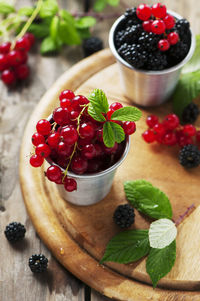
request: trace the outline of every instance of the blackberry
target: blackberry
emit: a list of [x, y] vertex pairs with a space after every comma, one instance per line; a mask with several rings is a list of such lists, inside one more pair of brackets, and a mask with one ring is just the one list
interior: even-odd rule
[[143, 69], [141, 68], [145, 65], [147, 57], [147, 52], [145, 51], [139, 51], [138, 48], [133, 46], [129, 51], [124, 53], [124, 59], [130, 64], [134, 67], [138, 69]]
[[90, 37], [92, 38], [85, 39], [83, 42], [82, 46], [85, 57], [86, 57], [94, 53], [103, 49], [103, 43], [101, 39], [97, 37]]
[[155, 51], [157, 52], [150, 53], [148, 56], [148, 59], [146, 65], [146, 69], [149, 70], [162, 70], [166, 68], [168, 63], [167, 60], [167, 56], [159, 51]]
[[124, 34], [125, 36], [125, 30], [121, 30], [117, 32], [115, 38], [115, 44], [118, 48], [119, 47], [125, 42]]
[[131, 226], [134, 222], [135, 217], [134, 210], [129, 204], [125, 204], [123, 205], [119, 205], [115, 211], [113, 217], [114, 220], [117, 225], [121, 228], [127, 228]]
[[20, 240], [24, 238], [26, 230], [24, 226], [20, 223], [16, 222], [13, 222], [6, 226], [4, 233], [9, 242], [15, 242]]
[[183, 60], [183, 59], [187, 54], [189, 49], [188, 45], [183, 42], [180, 41], [176, 44], [171, 46], [168, 52], [168, 53], [171, 58], [176, 60], [176, 64], [177, 63]]
[[35, 273], [39, 273], [44, 272], [47, 268], [48, 263], [48, 259], [42, 254], [36, 254], [32, 255], [29, 259], [29, 266], [32, 272]]
[[197, 167], [200, 163], [200, 151], [197, 146], [192, 144], [189, 144], [185, 146], [180, 150], [179, 157], [179, 161], [181, 165], [188, 168], [192, 168]]
[[142, 23], [142, 19], [141, 21], [137, 16], [136, 12], [136, 8], [135, 7], [133, 8], [128, 8], [124, 14], [124, 15], [126, 22], [132, 21], [131, 22], [131, 24], [134, 25], [140, 24]]
[[158, 48], [158, 43], [161, 38], [161, 36], [159, 35], [157, 35], [151, 32], [150, 33], [144, 32], [142, 32], [140, 38], [139, 36], [138, 43], [139, 43], [146, 49], [144, 50], [152, 51], [156, 51]]
[[178, 32], [181, 39], [185, 36], [184, 35], [188, 33], [189, 31], [190, 33], [190, 23], [185, 19], [179, 19], [181, 20], [177, 20], [176, 23], [175, 27]]
[[182, 113], [182, 119], [183, 123], [194, 123], [197, 119], [200, 112], [199, 113], [199, 109], [198, 106], [194, 103], [192, 102], [188, 104], [184, 109]]
[[133, 43], [137, 42], [140, 35], [142, 31], [142, 27], [139, 25], [134, 25], [132, 26], [127, 28], [124, 34], [124, 40], [128, 43]]

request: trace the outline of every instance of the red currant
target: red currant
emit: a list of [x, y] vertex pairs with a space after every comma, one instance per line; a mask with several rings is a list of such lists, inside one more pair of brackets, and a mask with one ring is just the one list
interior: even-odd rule
[[71, 192], [75, 190], [77, 190], [77, 183], [74, 179], [66, 177], [64, 180], [64, 187], [66, 191]]
[[50, 134], [51, 129], [51, 125], [49, 121], [45, 119], [40, 119], [42, 120], [39, 120], [36, 126], [37, 132], [44, 136]]
[[65, 98], [70, 99], [74, 98], [75, 96], [75, 95], [72, 91], [67, 89], [67, 90], [62, 91], [60, 95], [59, 96], [60, 101], [61, 100]]
[[62, 176], [62, 174], [61, 169], [57, 166], [52, 165], [52, 166], [49, 167], [46, 172], [46, 175], [49, 180], [54, 182], [60, 180]]
[[106, 154], [113, 154], [117, 151], [118, 147], [118, 143], [115, 142], [114, 146], [109, 148], [109, 147], [104, 146], [104, 148], [103, 149]]
[[122, 104], [118, 102], [115, 102], [111, 104], [109, 108], [111, 108], [109, 109], [115, 111], [123, 107], [123, 105]]
[[170, 45], [174, 45], [178, 43], [179, 40], [179, 36], [177, 32], [170, 32], [172, 33], [168, 34], [167, 38], [170, 44]]
[[163, 141], [164, 144], [170, 146], [176, 145], [177, 141], [177, 138], [175, 133], [171, 132], [168, 133], [164, 136], [162, 141]]
[[155, 136], [154, 132], [150, 129], [148, 130], [146, 130], [142, 135], [142, 136], [145, 141], [145, 142], [150, 143], [154, 142], [155, 140]]
[[82, 148], [81, 155], [83, 155], [83, 157], [87, 159], [91, 159], [94, 158], [95, 154], [96, 156], [96, 151], [94, 146], [93, 144], [90, 144], [86, 145]]
[[178, 116], [175, 114], [168, 114], [163, 121], [163, 123], [164, 127], [168, 130], [172, 130], [176, 129], [179, 125], [180, 124], [179, 121], [180, 123]]
[[67, 109], [65, 108], [59, 107], [55, 109], [53, 113], [53, 118], [56, 123], [62, 126], [67, 125], [69, 122], [69, 113]]
[[153, 129], [156, 135], [158, 135], [160, 137], [164, 136], [166, 132], [166, 130], [163, 124], [158, 123], [154, 125]]
[[63, 138], [65, 143], [71, 145], [73, 145], [78, 139], [78, 133], [76, 129], [75, 129], [73, 125], [69, 125], [64, 127], [63, 127], [61, 131], [61, 135]]
[[32, 155], [30, 158], [30, 162], [31, 166], [35, 167], [39, 167], [43, 164], [44, 160], [45, 159], [40, 156], [36, 155]]
[[0, 47], [0, 53], [2, 54], [6, 54], [10, 51], [11, 43], [9, 42], [5, 42], [1, 44]]
[[35, 151], [37, 155], [42, 157], [46, 158], [50, 155], [51, 151], [50, 147], [46, 144], [44, 143], [37, 145]]
[[103, 128], [101, 128], [97, 130], [96, 133], [96, 137], [98, 141], [103, 142]]
[[151, 16], [152, 11], [150, 6], [149, 6], [145, 4], [141, 4], [137, 7], [136, 11], [137, 17], [141, 20], [145, 21], [149, 19]]
[[35, 41], [35, 36], [31, 33], [27, 32], [24, 36], [24, 38], [28, 39], [31, 47], [34, 45]]
[[14, 82], [15, 84], [16, 78], [14, 71], [7, 69], [5, 70], [4, 70], [1, 76], [2, 81], [7, 85], [12, 85]]
[[23, 36], [24, 37], [19, 38], [16, 42], [15, 49], [18, 50], [22, 50], [29, 51], [31, 46], [30, 43], [30, 42], [27, 38]]
[[28, 58], [27, 52], [25, 51], [20, 51], [22, 62], [20, 63], [25, 64], [27, 62]]
[[93, 138], [95, 134], [94, 125], [90, 122], [86, 123], [82, 123], [79, 130], [80, 136], [83, 138], [88, 138], [92, 139]]
[[17, 66], [15, 70], [15, 71], [17, 78], [22, 80], [26, 79], [29, 75], [29, 68], [26, 64], [22, 64], [24, 65]]
[[88, 161], [88, 166], [87, 171], [91, 173], [94, 173], [98, 171], [100, 167], [100, 163], [98, 160], [98, 162], [94, 159]]
[[57, 147], [60, 140], [60, 136], [58, 132], [53, 132], [55, 133], [50, 134], [47, 140], [48, 145], [54, 148]]
[[192, 125], [192, 124], [188, 124], [184, 126], [183, 129], [183, 133], [186, 135], [191, 137], [196, 135], [196, 130], [195, 126]]
[[190, 136], [186, 137], [188, 136], [182, 136], [178, 139], [178, 143], [181, 148], [185, 146], [185, 145], [192, 144], [193, 144], [193, 141], [191, 137]]
[[98, 144], [94, 144], [95, 150], [95, 157], [99, 157], [99, 156], [103, 155], [104, 151], [103, 153], [103, 149], [102, 146]]
[[78, 118], [79, 114], [79, 112], [77, 111], [72, 110], [69, 114], [70, 120], [76, 120]]
[[153, 20], [147, 20], [149, 21], [144, 21], [142, 24], [144, 31], [149, 32], [151, 32], [151, 27]]
[[65, 108], [67, 108], [69, 112], [71, 109], [71, 100], [66, 98], [62, 98], [64, 99], [60, 100], [60, 107]]
[[8, 64], [7, 55], [5, 54], [0, 54], [0, 71], [3, 71], [8, 68], [9, 65]]
[[164, 18], [166, 15], [167, 11], [166, 6], [160, 3], [157, 3], [153, 5], [152, 8], [152, 13], [155, 17], [160, 18]]
[[164, 17], [164, 19], [163, 20], [165, 24], [166, 28], [166, 29], [170, 29], [174, 27], [175, 25], [175, 20], [173, 16], [168, 14]]
[[147, 118], [146, 122], [149, 127], [151, 128], [155, 127], [153, 126], [159, 122], [157, 121], [159, 121], [157, 116], [155, 115], [149, 115]]
[[109, 110], [106, 115], [107, 115], [107, 119], [110, 120], [111, 120], [111, 117], [114, 112], [114, 110], [113, 109], [109, 109]]
[[62, 140], [60, 143], [59, 141], [57, 152], [58, 150], [59, 155], [65, 156], [68, 157], [72, 154], [73, 150], [73, 147], [70, 145], [65, 144]]
[[21, 52], [18, 50], [13, 50], [11, 51], [7, 54], [7, 57], [9, 65], [15, 67], [20, 65], [20, 63], [21, 65], [23, 60]]
[[89, 101], [85, 96], [81, 95], [77, 95], [76, 98], [77, 100], [78, 98], [79, 105], [83, 106], [84, 105], [88, 104], [89, 102]]
[[159, 51], [163, 51], [163, 52], [168, 50], [170, 48], [170, 44], [167, 39], [163, 39], [158, 42], [158, 48], [161, 50]]
[[124, 121], [123, 128], [126, 135], [130, 135], [134, 133], [136, 130], [136, 126], [135, 122], [127, 121], [125, 123]]
[[152, 22], [151, 29], [154, 34], [162, 34], [164, 33], [166, 28], [165, 23], [161, 20], [156, 20]]
[[87, 166], [88, 166], [87, 160], [86, 160], [82, 158], [77, 156], [78, 157], [73, 158], [71, 164], [71, 168], [74, 173], [78, 174], [82, 174], [87, 170]]
[[64, 169], [66, 169], [66, 168], [69, 163], [69, 160], [65, 157], [67, 156], [64, 156], [60, 155], [57, 159], [56, 161], [59, 166]]
[[36, 132], [36, 134], [35, 132], [32, 136], [32, 143], [34, 146], [38, 146], [37, 145], [45, 143], [45, 139], [44, 136]]
[[200, 142], [200, 130], [198, 131], [196, 131], [196, 138], [197, 142]]

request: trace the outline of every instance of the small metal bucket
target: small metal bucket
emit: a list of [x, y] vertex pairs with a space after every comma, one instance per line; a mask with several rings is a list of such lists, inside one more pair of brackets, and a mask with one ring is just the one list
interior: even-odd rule
[[[194, 52], [195, 48], [195, 37], [191, 31], [191, 44], [190, 49], [186, 57], [178, 64], [173, 67], [160, 71], [150, 71], [140, 70], [136, 69], [124, 60], [118, 53], [115, 47], [114, 42], [115, 31], [117, 27], [124, 18], [123, 14], [122, 16], [115, 21], [110, 30], [109, 37], [109, 45], [111, 50], [117, 61], [119, 68], [120, 77], [124, 92], [125, 96], [131, 99], [134, 103], [144, 107], [149, 106], [156, 106], [164, 102], [169, 99], [173, 92], [175, 88], [179, 78], [182, 67], [187, 63], [192, 56]], [[182, 17], [176, 13], [169, 11], [167, 11], [177, 19], [181, 19]]]
[[[119, 167], [126, 157], [128, 153], [130, 146], [130, 140], [128, 137], [124, 151], [120, 159], [113, 165], [109, 168], [103, 171], [97, 173], [89, 174], [78, 175], [68, 171], [68, 176], [76, 180], [77, 184], [77, 190], [72, 192], [68, 192], [65, 190], [63, 185], [57, 185], [60, 195], [67, 201], [73, 204], [78, 205], [85, 206], [94, 204], [102, 200], [109, 192], [111, 188], [114, 176], [118, 167]], [[56, 165], [53, 161], [48, 159], [47, 162], [51, 164]], [[59, 166], [63, 172], [65, 171]]]

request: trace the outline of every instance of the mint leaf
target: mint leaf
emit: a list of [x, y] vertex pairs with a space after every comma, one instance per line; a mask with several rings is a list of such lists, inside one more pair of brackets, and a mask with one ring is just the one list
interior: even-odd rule
[[181, 72], [183, 74], [191, 72], [194, 72], [200, 69], [200, 55], [199, 57], [200, 49], [200, 35], [196, 35], [196, 45], [194, 53], [192, 57], [189, 61], [189, 62], [185, 64]]
[[181, 76], [174, 93], [172, 98], [173, 100], [173, 109], [174, 113], [178, 115], [181, 118], [182, 113], [184, 108], [195, 98], [199, 95], [200, 95], [200, 70], [193, 72], [184, 74]]
[[102, 113], [107, 113], [109, 109], [109, 106], [107, 98], [103, 90], [99, 89], [95, 89], [88, 97], [89, 100], [93, 107]]
[[149, 182], [145, 180], [141, 179], [137, 179], [139, 180], [131, 181], [126, 181], [124, 184], [124, 189], [126, 189], [127, 196], [131, 198], [132, 194], [132, 189], [134, 189], [140, 186], [146, 186], [153, 187], [153, 185]]
[[5, 15], [9, 14], [16, 11], [15, 10], [15, 9], [13, 5], [7, 3], [7, 1], [0, 1], [0, 12], [1, 14], [5, 14]]
[[102, 263], [106, 261], [111, 261], [121, 263], [127, 263], [131, 262], [136, 261], [148, 254], [148, 253], [150, 249], [148, 237], [148, 230], [127, 230], [129, 231], [124, 231], [118, 234], [111, 239], [108, 244], [104, 255], [100, 262]]
[[171, 271], [176, 259], [176, 244], [175, 239], [170, 245], [162, 249], [159, 249], [151, 248], [147, 259], [146, 266], [146, 270], [152, 281], [154, 289], [155, 288], [159, 280]]
[[61, 17], [62, 18], [69, 23], [72, 23], [70, 24], [75, 25], [75, 19], [74, 18], [68, 11], [64, 10], [60, 10], [59, 13]]
[[123, 129], [120, 125], [113, 122], [110, 122], [111, 127], [114, 134], [114, 138], [117, 143], [121, 143], [125, 138], [125, 134]]
[[108, 4], [111, 6], [117, 6], [119, 4], [119, 0], [107, 0]]
[[88, 28], [94, 26], [96, 23], [96, 19], [94, 17], [88, 16], [84, 16], [86, 17], [83, 17], [77, 20], [75, 24], [76, 27], [79, 28]]
[[29, 28], [28, 30], [29, 32], [34, 34], [36, 38], [44, 38], [48, 36], [49, 34], [49, 25], [46, 23], [42, 22], [41, 24], [32, 23]]
[[101, 11], [105, 8], [107, 4], [107, 0], [96, 0], [93, 7], [96, 12], [100, 12]]
[[81, 40], [79, 35], [74, 25], [72, 24], [66, 20], [62, 20], [61, 22], [60, 20], [59, 32], [58, 30], [59, 37], [64, 44], [71, 45], [79, 45], [81, 42]]
[[60, 49], [59, 45], [57, 45], [53, 39], [49, 36], [45, 38], [42, 42], [40, 50], [41, 54], [46, 54], [55, 52], [59, 50]]
[[176, 237], [177, 233], [177, 229], [175, 225], [171, 220], [167, 219], [159, 219], [159, 220], [152, 222], [150, 226], [149, 232], [149, 236], [150, 246], [153, 248], [161, 249], [164, 248], [172, 243]]
[[135, 208], [139, 211], [148, 216], [152, 218], [158, 219], [163, 218], [167, 218], [171, 219], [172, 217], [172, 210], [171, 205], [168, 198], [162, 191], [155, 187], [150, 185], [149, 182], [146, 186], [145, 184], [138, 185], [137, 181], [135, 186], [134, 181], [129, 181], [124, 183], [124, 188], [126, 195], [126, 197]]
[[114, 146], [115, 142], [115, 140], [114, 133], [110, 124], [110, 122], [105, 122], [103, 126], [103, 141], [106, 146], [110, 148]]
[[89, 28], [77, 28], [78, 33], [81, 39], [86, 39], [90, 37], [91, 35]]
[[23, 7], [18, 10], [18, 15], [23, 16], [31, 16], [34, 10], [34, 8], [32, 7]]
[[124, 107], [115, 111], [112, 115], [112, 120], [127, 121], [136, 121], [140, 119], [142, 115], [141, 111], [138, 108], [134, 107]]
[[106, 120], [105, 118], [99, 110], [95, 110], [90, 102], [88, 109], [88, 114], [94, 119], [100, 122], [104, 122]]
[[58, 12], [58, 5], [56, 0], [46, 0], [45, 2], [44, 0], [40, 10], [39, 14], [41, 18], [45, 18], [52, 17]]
[[58, 37], [59, 22], [59, 18], [58, 16], [54, 16], [52, 19], [50, 26], [50, 33], [52, 40], [56, 43], [57, 43]]

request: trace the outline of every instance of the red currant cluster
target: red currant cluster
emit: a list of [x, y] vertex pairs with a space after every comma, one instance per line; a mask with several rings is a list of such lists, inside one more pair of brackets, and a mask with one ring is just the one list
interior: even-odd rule
[[27, 63], [28, 57], [27, 52], [28, 52], [35, 41], [35, 39], [34, 35], [30, 33], [26, 33], [22, 38], [20, 38], [16, 41], [14, 49], [12, 49], [12, 46], [10, 42], [5, 42], [0, 45], [0, 71], [2, 72], [1, 77], [2, 81], [7, 85], [11, 85], [13, 84], [18, 80], [25, 80], [29, 75], [29, 68], [26, 63]]
[[164, 38], [159, 41], [158, 44], [158, 48], [162, 51], [167, 51], [170, 47], [170, 45], [176, 45], [179, 40], [179, 34], [175, 31], [171, 32], [167, 34], [166, 31], [172, 29], [175, 25], [175, 20], [173, 16], [169, 14], [167, 14], [167, 11], [166, 6], [160, 3], [156, 3], [151, 7], [146, 4], [140, 4], [137, 8], [136, 12], [139, 19], [143, 21], [143, 29], [148, 32], [152, 32], [159, 35], [164, 34]]
[[[125, 141], [116, 144], [111, 148], [106, 147], [103, 141], [103, 126], [104, 122], [99, 122], [93, 119], [88, 113], [89, 100], [84, 95], [76, 95], [70, 90], [63, 90], [59, 96], [60, 102], [60, 106], [54, 110], [50, 120], [43, 119], [39, 120], [36, 126], [37, 132], [32, 135], [32, 142], [35, 147], [35, 154], [30, 157], [30, 164], [34, 167], [40, 167], [43, 163], [45, 158], [50, 158], [53, 163], [46, 171], [47, 178], [57, 184], [63, 184], [66, 190], [70, 192], [77, 189], [77, 184], [75, 180], [67, 176], [68, 170], [76, 174], [92, 173], [101, 171], [106, 169], [120, 159], [125, 147]], [[129, 135], [135, 132], [136, 128], [135, 122], [127, 121], [122, 123], [121, 121], [112, 121], [119, 123], [123, 128], [126, 135]], [[110, 105], [108, 113], [105, 115], [105, 119], [111, 121], [113, 112], [123, 107], [121, 103], [115, 102]]]
[[178, 116], [174, 114], [170, 114], [165, 116], [164, 120], [160, 123], [158, 118], [156, 115], [152, 115], [148, 116], [146, 122], [149, 128], [149, 129], [145, 131], [142, 136], [146, 143], [151, 143], [155, 141], [161, 144], [170, 146], [179, 145], [182, 149], [185, 145], [192, 144], [200, 144], [200, 130], [197, 130], [193, 124], [187, 124], [181, 127]]

